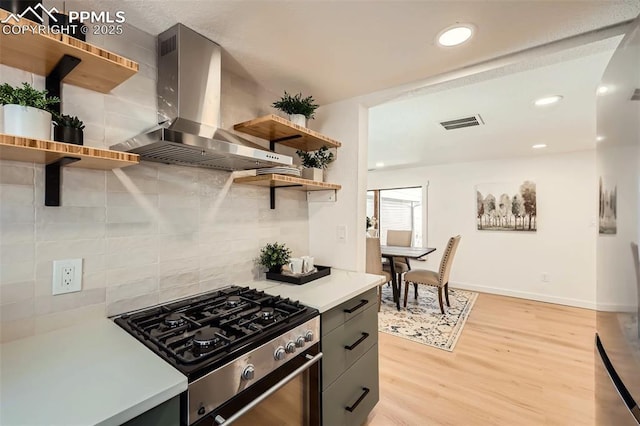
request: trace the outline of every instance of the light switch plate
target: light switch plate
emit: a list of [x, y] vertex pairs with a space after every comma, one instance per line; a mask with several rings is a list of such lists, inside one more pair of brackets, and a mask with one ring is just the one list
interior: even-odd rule
[[336, 229], [338, 242], [345, 243], [347, 239], [347, 226], [345, 225], [338, 225]]
[[81, 291], [82, 269], [82, 258], [76, 259], [53, 260], [53, 267], [52, 294], [55, 295]]

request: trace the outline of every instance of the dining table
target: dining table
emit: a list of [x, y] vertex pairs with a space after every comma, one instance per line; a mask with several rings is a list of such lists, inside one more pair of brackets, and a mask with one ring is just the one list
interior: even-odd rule
[[405, 258], [407, 265], [409, 265], [409, 259], [418, 259], [435, 251], [437, 248], [423, 247], [411, 247], [397, 246], [381, 245], [381, 256], [389, 260], [391, 279], [392, 279], [393, 295], [394, 301], [397, 305], [397, 309], [400, 310], [400, 283], [397, 279], [393, 257], [398, 257]]

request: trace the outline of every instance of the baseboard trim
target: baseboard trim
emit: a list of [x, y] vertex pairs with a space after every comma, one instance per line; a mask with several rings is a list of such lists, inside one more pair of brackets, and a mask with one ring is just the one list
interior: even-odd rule
[[450, 287], [480, 292], [500, 295], [556, 304], [562, 305], [589, 309], [596, 310], [597, 306], [595, 302], [577, 299], [566, 298], [541, 294], [537, 293], [511, 290], [474, 284], [450, 281]]

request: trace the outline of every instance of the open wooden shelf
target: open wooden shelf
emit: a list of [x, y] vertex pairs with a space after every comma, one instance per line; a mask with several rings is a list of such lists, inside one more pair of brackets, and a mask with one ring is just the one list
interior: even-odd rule
[[280, 188], [284, 187], [292, 189], [307, 191], [332, 190], [340, 190], [342, 185], [314, 181], [286, 175], [274, 174], [262, 175], [241, 177], [234, 179], [234, 183], [245, 184], [275, 188]]
[[319, 149], [323, 146], [330, 148], [337, 148], [343, 145], [339, 142], [329, 138], [317, 132], [298, 125], [294, 124], [287, 120], [274, 114], [265, 116], [234, 125], [234, 129], [238, 131], [283, 145], [305, 151], [314, 151]]
[[[62, 34], [35, 34], [28, 32], [21, 34], [6, 34], [3, 30], [0, 34], [0, 63], [5, 65], [41, 75], [48, 76], [64, 56], [68, 55], [82, 60], [62, 81], [69, 84], [104, 93], [109, 93], [114, 88], [138, 72], [140, 66], [135, 62], [103, 49]], [[17, 23], [12, 18], [6, 25], [16, 27], [26, 25], [40, 25], [23, 18]], [[5, 10], [0, 9], [0, 21], [6, 19], [11, 14]]]
[[66, 165], [72, 167], [102, 170], [109, 170], [139, 164], [139, 155], [124, 152], [107, 150], [53, 141], [33, 139], [5, 134], [0, 134], [0, 160], [31, 162], [43, 164], [50, 164], [67, 157], [79, 158], [81, 160]]

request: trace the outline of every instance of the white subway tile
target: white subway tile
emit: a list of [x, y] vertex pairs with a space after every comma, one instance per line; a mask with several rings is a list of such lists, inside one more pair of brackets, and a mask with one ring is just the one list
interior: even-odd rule
[[23, 185], [27, 185], [34, 186], [34, 167], [28, 163], [20, 163], [0, 161], [0, 184]]
[[0, 245], [0, 262], [7, 267], [14, 262], [19, 262], [34, 261], [35, 257], [35, 245], [32, 241], [27, 243], [5, 244]]
[[6, 342], [31, 336], [35, 333], [35, 323], [34, 318], [26, 318], [21, 320], [9, 321], [4, 321], [0, 322], [0, 342]]
[[7, 203], [0, 203], [0, 221], [3, 225], [7, 224], [16, 223], [34, 223], [35, 219], [35, 211], [33, 206], [15, 205], [11, 205]]
[[34, 301], [33, 297], [28, 299], [16, 302], [7, 304], [2, 306], [0, 310], [0, 322], [13, 321], [25, 319], [30, 318], [34, 316]]
[[167, 289], [161, 289], [159, 293], [159, 299], [160, 303], [162, 303], [174, 300], [179, 299], [197, 294], [201, 292], [200, 286], [197, 282], [188, 286], [165, 288]]
[[34, 268], [35, 264], [33, 260], [25, 261], [12, 262], [8, 264], [0, 263], [0, 282], [3, 285], [16, 282], [33, 281], [35, 278], [35, 273]]
[[0, 223], [0, 243], [5, 244], [26, 243], [35, 241], [35, 225], [32, 223], [10, 223], [4, 224]]
[[106, 271], [106, 283], [107, 287], [124, 285], [129, 283], [142, 281], [149, 279], [157, 279], [158, 275], [158, 264], [147, 264], [149, 265], [131, 266], [123, 268], [112, 268]]
[[78, 308], [84, 306], [92, 305], [105, 302], [106, 298], [106, 288], [99, 288], [97, 289], [85, 289], [79, 292], [70, 293], [58, 295], [44, 295], [35, 297], [35, 312], [36, 316], [44, 315], [56, 312], [60, 312]]
[[148, 307], [159, 303], [159, 293], [156, 292], [127, 299], [120, 300], [107, 304], [107, 316], [115, 315], [131, 311]]
[[61, 222], [59, 223], [38, 223], [36, 226], [36, 241], [74, 240], [84, 239], [105, 238], [105, 224], [97, 222]]
[[114, 286], [107, 287], [106, 292], [107, 304], [111, 304], [117, 301], [129, 299], [140, 296], [152, 293], [157, 293], [159, 288], [157, 279], [154, 277], [135, 282], [131, 282], [124, 285]]
[[35, 281], [25, 281], [27, 282], [22, 282], [0, 285], [0, 305], [4, 305], [26, 300], [33, 299], [35, 294], [34, 291]]
[[105, 302], [72, 309], [52, 313], [35, 317], [35, 334], [44, 333], [62, 328], [81, 324], [94, 319], [104, 318], [106, 314]]
[[38, 224], [47, 223], [47, 224], [68, 223], [104, 223], [105, 219], [105, 209], [102, 207], [72, 207], [68, 206], [52, 207], [45, 207], [36, 207], [36, 219]]
[[106, 241], [103, 239], [86, 239], [84, 240], [62, 241], [45, 241], [36, 243], [36, 257], [38, 262], [49, 261], [60, 259], [75, 258], [85, 258], [91, 256], [100, 255], [106, 253]]

